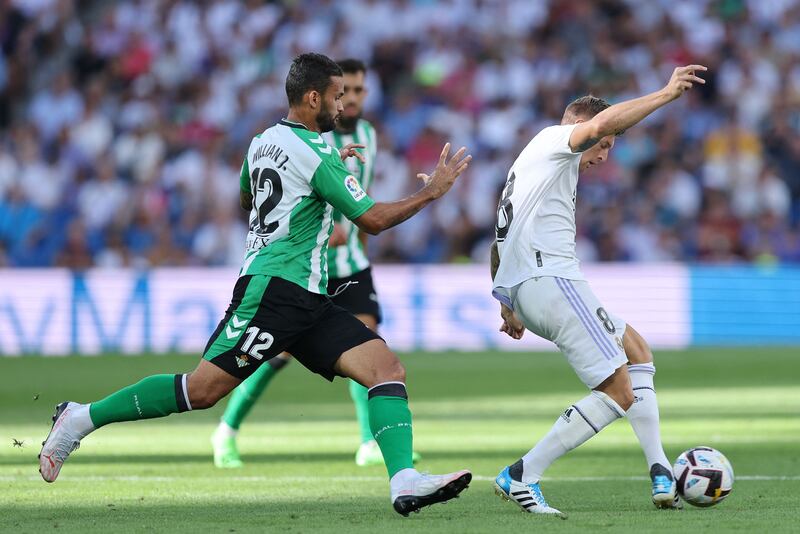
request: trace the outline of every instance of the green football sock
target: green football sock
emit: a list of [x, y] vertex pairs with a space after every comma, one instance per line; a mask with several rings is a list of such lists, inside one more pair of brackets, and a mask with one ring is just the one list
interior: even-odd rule
[[377, 385], [369, 390], [368, 408], [370, 424], [374, 438], [378, 443], [384, 458], [388, 473], [390, 478], [402, 469], [413, 468], [412, 453], [412, 422], [405, 387], [402, 383], [392, 382]]
[[355, 406], [356, 415], [360, 430], [361, 439], [361, 443], [365, 443], [374, 439], [372, 433], [370, 426], [368, 403], [368, 389], [354, 380], [350, 380], [349, 387], [350, 395]]
[[191, 409], [188, 405], [188, 397], [185, 392], [186, 384], [186, 375], [161, 374], [147, 377], [136, 383], [115, 392], [100, 401], [91, 403], [89, 414], [96, 429], [110, 423], [162, 417]]
[[232, 428], [237, 430], [274, 376], [288, 360], [276, 357], [267, 362], [263, 363], [254, 373], [240, 384], [233, 392], [221, 420]]

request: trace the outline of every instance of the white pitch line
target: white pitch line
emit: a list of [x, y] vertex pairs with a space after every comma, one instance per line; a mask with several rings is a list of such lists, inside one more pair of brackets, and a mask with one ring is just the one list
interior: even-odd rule
[[[644, 476], [603, 476], [593, 477], [561, 477], [551, 478], [545, 477], [544, 480], [554, 482], [593, 482], [616, 481], [649, 481], [651, 478]], [[793, 481], [800, 480], [800, 475], [783, 476], [771, 475], [743, 475], [734, 477], [735, 480], [752, 481]], [[473, 480], [490, 481], [494, 481], [495, 477], [474, 476]]]
[[[219, 482], [274, 482], [278, 483], [305, 482], [385, 482], [387, 477], [371, 476], [336, 476], [326, 477], [322, 476], [314, 477], [304, 476], [282, 477], [254, 476], [183, 477], [169, 476], [105, 476], [101, 475], [93, 476], [74, 476], [64, 475], [59, 480], [65, 482], [101, 482], [110, 481], [133, 482], [169, 482], [205, 480]], [[547, 478], [543, 479], [551, 482], [597, 482], [620, 481], [649, 481], [649, 477], [641, 476], [590, 476], [586, 477], [567, 477]], [[779, 476], [775, 475], [737, 475], [734, 480], [747, 481], [800, 481], [800, 475]], [[38, 476], [20, 476], [0, 475], [0, 481], [6, 482], [27, 481], [38, 481], [42, 479]], [[495, 481], [495, 477], [490, 476], [474, 475], [472, 480], [483, 482]]]

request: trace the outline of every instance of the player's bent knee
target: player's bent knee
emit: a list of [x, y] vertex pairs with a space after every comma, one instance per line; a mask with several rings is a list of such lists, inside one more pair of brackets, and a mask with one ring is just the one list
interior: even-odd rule
[[397, 381], [405, 383], [406, 377], [406, 371], [402, 363], [398, 360], [396, 360], [391, 371], [392, 373], [392, 381]]
[[405, 383], [406, 377], [406, 372], [404, 366], [395, 356], [393, 361], [383, 365], [377, 370], [376, 383], [387, 382], [401, 382]]

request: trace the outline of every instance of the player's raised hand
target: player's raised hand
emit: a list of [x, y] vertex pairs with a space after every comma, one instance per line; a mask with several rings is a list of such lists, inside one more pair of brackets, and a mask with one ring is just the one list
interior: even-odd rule
[[458, 176], [464, 172], [472, 158], [471, 154], [465, 156], [466, 151], [466, 147], [461, 147], [448, 161], [448, 158], [451, 146], [449, 142], [444, 145], [439, 161], [433, 172], [429, 175], [421, 173], [416, 176], [420, 179], [424, 181], [425, 187], [429, 189], [435, 198], [439, 198], [443, 195], [451, 188]]
[[356, 149], [363, 149], [367, 147], [363, 144], [350, 143], [339, 149], [340, 156], [343, 161], [350, 157], [356, 157], [362, 164], [366, 163], [366, 159], [364, 155]]
[[697, 76], [698, 72], [708, 71], [707, 67], [700, 65], [689, 65], [675, 68], [671, 77], [665, 88], [665, 90], [672, 100], [679, 98], [684, 92], [692, 88], [696, 84], [705, 84], [705, 80]]

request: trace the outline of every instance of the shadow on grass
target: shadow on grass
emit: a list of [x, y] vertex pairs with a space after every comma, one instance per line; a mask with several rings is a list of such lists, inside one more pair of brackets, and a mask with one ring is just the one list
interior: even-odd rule
[[[301, 532], [318, 531], [332, 525], [367, 528], [377, 519], [396, 522], [401, 526], [403, 519], [392, 510], [387, 498], [367, 498], [349, 499], [338, 495], [330, 496], [322, 494], [316, 499], [258, 502], [232, 493], [229, 499], [214, 502], [198, 501], [179, 504], [159, 502], [159, 497], [140, 497], [135, 500], [121, 500], [110, 497], [97, 498], [85, 505], [61, 505], [51, 502], [38, 506], [14, 506], [4, 510], [0, 518], [0, 531], [17, 533], [50, 531], [61, 532], [113, 532], [117, 534], [128, 532]], [[309, 494], [317, 493], [316, 488], [309, 487]]]
[[[589, 486], [578, 492], [574, 484], [550, 484], [550, 498], [569, 514], [569, 520], [523, 514], [513, 505], [494, 498], [489, 487], [471, 488], [462, 498], [445, 506], [437, 505], [405, 519], [394, 513], [385, 497], [351, 496], [342, 489], [309, 484], [301, 497], [275, 496], [267, 491], [251, 494], [234, 486], [224, 497], [211, 498], [200, 489], [195, 494], [171, 493], [166, 485], [160, 495], [127, 492], [126, 497], [88, 494], [78, 505], [72, 500], [63, 503], [56, 498], [5, 507], [0, 514], [0, 531], [17, 534], [44, 532], [112, 532], [116, 534], [131, 532], [169, 532], [214, 533], [218, 532], [351, 533], [389, 534], [394, 532], [436, 534], [502, 532], [528, 532], [570, 534], [574, 532], [646, 533], [705, 532], [796, 532], [795, 505], [787, 492], [768, 483], [754, 483], [742, 488], [742, 495], [711, 509], [687, 509], [677, 513], [660, 511], [653, 508], [646, 493], [631, 488], [629, 483], [620, 481]], [[763, 493], [765, 507], [752, 505], [757, 493]]]

